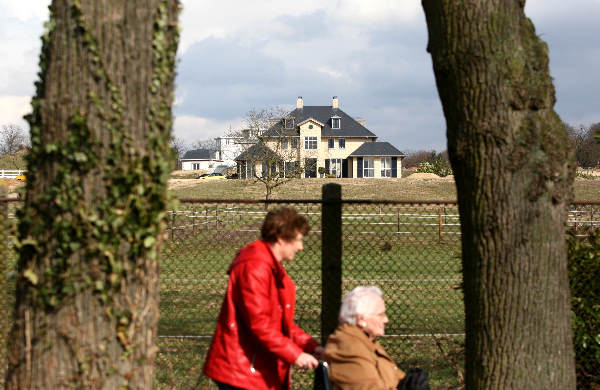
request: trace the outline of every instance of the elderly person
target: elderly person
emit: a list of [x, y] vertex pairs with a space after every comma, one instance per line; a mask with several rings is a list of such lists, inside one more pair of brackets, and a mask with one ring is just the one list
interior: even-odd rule
[[357, 287], [346, 294], [343, 298], [339, 316], [339, 324], [336, 330], [330, 336], [325, 347], [324, 357], [329, 365], [329, 377], [334, 389], [343, 390], [396, 390], [405, 377], [405, 373], [397, 367], [395, 363], [375, 339], [383, 335], [385, 326], [388, 321], [381, 290], [373, 285], [365, 287]]
[[288, 207], [268, 212], [261, 229], [261, 239], [251, 243], [237, 253], [228, 270], [229, 278], [215, 333], [204, 366], [204, 374], [215, 381], [220, 390], [244, 389], [253, 390], [285, 390], [290, 388], [289, 376], [291, 364], [303, 369], [314, 369], [319, 362], [311, 354], [321, 355], [323, 350], [314, 339], [293, 322], [296, 294], [295, 285], [283, 266], [283, 262], [292, 261], [297, 253], [303, 249], [303, 237], [309, 230], [307, 219]]

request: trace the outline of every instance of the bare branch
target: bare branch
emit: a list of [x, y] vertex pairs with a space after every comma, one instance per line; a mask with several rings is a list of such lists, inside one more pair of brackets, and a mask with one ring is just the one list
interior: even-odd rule
[[30, 141], [29, 137], [21, 127], [17, 125], [11, 124], [3, 125], [0, 134], [0, 155], [4, 155], [13, 154], [21, 150], [30, 146]]

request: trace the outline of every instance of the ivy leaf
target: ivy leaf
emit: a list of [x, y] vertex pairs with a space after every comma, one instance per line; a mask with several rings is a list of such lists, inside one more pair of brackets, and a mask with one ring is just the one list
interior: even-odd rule
[[155, 242], [155, 238], [152, 236], [147, 236], [144, 240], [144, 247], [146, 248], [150, 248]]
[[81, 152], [77, 152], [75, 153], [74, 154], [74, 159], [78, 162], [85, 162], [88, 160], [87, 155]]
[[33, 285], [37, 285], [38, 281], [38, 276], [30, 269], [26, 269], [23, 274], [24, 277]]

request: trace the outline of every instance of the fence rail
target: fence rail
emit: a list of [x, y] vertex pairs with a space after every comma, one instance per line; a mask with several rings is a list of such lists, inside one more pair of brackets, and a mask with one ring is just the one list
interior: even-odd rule
[[0, 178], [11, 178], [13, 179], [20, 175], [25, 171], [23, 170], [0, 170]]

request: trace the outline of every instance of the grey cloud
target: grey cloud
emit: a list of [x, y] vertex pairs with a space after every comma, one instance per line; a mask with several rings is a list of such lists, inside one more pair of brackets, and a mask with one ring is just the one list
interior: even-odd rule
[[318, 10], [308, 15], [303, 15], [299, 16], [293, 15], [284, 15], [279, 17], [274, 20], [275, 23], [280, 23], [286, 26], [290, 31], [283, 33], [280, 34], [279, 39], [283, 38], [292, 40], [296, 42], [301, 41], [307, 41], [320, 38], [330, 34], [330, 21], [327, 20], [326, 13], [322, 10]]
[[270, 95], [270, 90], [275, 86], [283, 84], [285, 80], [285, 72], [283, 63], [279, 60], [264, 56], [255, 48], [250, 48], [243, 46], [232, 40], [210, 38], [196, 43], [190, 47], [182, 57], [177, 74], [177, 95], [184, 100], [176, 109], [176, 113], [219, 119], [238, 116], [249, 109], [248, 103], [254, 100], [261, 100]]
[[[443, 120], [433, 79], [430, 60], [424, 52], [423, 37], [414, 38], [414, 31], [395, 30], [372, 32], [369, 38], [374, 44], [363, 51], [352, 49], [352, 42], [338, 42], [338, 58], [332, 62], [328, 53], [321, 54], [322, 65], [342, 73], [342, 77], [336, 77], [314, 70], [293, 59], [273, 58], [260, 53], [260, 47], [243, 47], [234, 41], [212, 38], [196, 43], [183, 55], [178, 77], [178, 94], [183, 95], [185, 101], [176, 108], [176, 114], [200, 116], [220, 120], [241, 116], [250, 109], [278, 105], [294, 105], [296, 96], [303, 96], [306, 105], [328, 105], [333, 94], [339, 96], [341, 106], [349, 115], [365, 117], [369, 128], [382, 139], [389, 141], [401, 149], [424, 147], [444, 149]], [[303, 25], [302, 20], [311, 20], [311, 16], [293, 19], [294, 25]], [[389, 41], [389, 45], [381, 43], [384, 39]], [[320, 42], [317, 47], [326, 43]]]
[[[550, 68], [556, 90], [557, 103], [555, 109], [565, 121], [578, 121], [582, 118], [594, 113], [600, 122], [600, 113], [598, 109], [600, 105], [600, 97], [597, 90], [600, 85], [600, 74], [597, 70], [600, 59], [600, 43], [597, 38], [600, 34], [600, 28], [597, 22], [597, 18], [600, 13], [600, 3], [588, 3], [585, 8], [573, 6], [571, 14], [544, 18], [532, 17], [537, 33], [549, 46]], [[580, 123], [571, 123], [575, 125]]]

